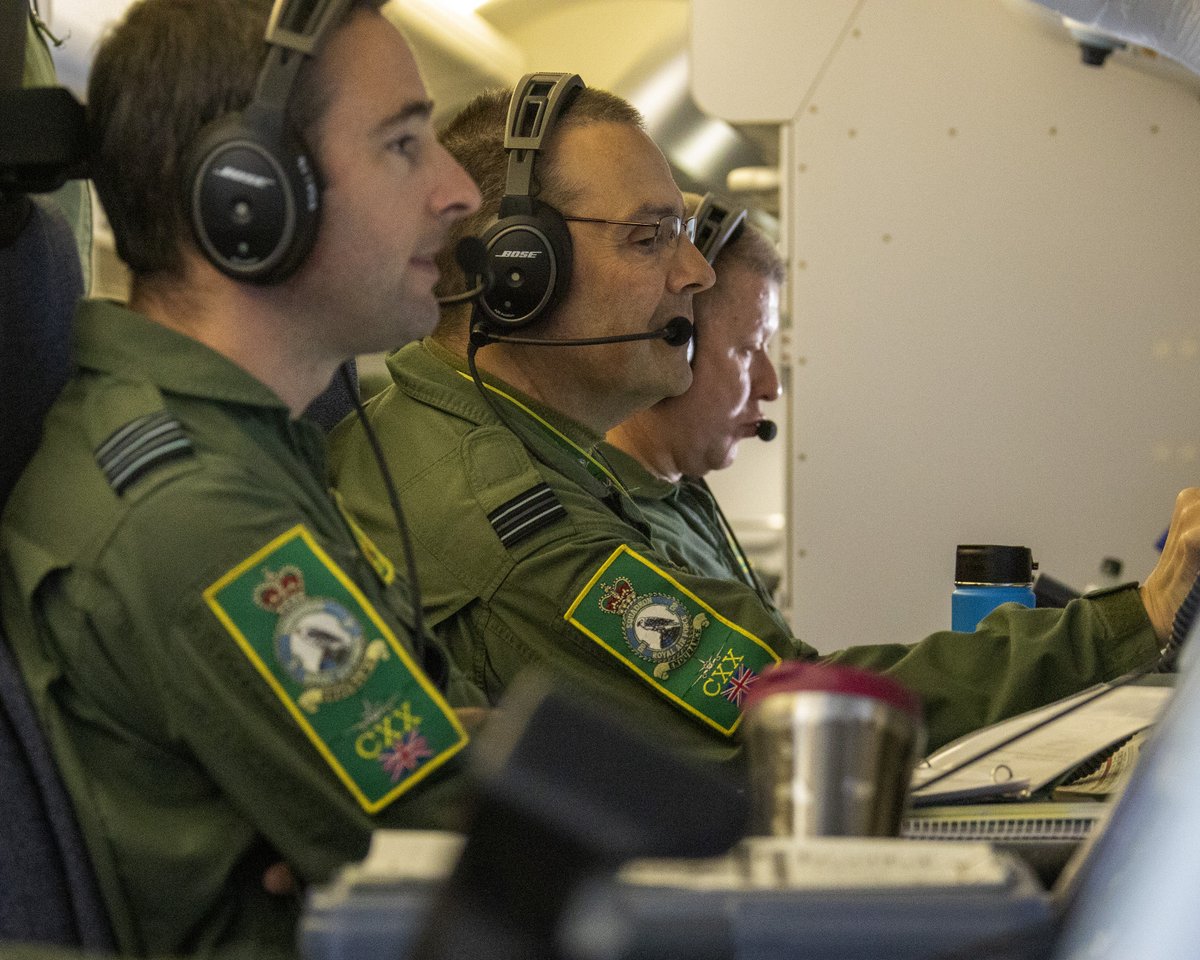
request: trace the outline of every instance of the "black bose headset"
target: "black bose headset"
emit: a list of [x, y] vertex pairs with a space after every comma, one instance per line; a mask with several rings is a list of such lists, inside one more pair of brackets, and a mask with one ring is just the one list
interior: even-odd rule
[[736, 206], [724, 198], [710, 192], [705, 194], [696, 210], [695, 245], [709, 264], [713, 265], [719, 253], [726, 244], [735, 241], [744, 229], [748, 213], [746, 208]]
[[[726, 199], [710, 192], [705, 194], [695, 211], [695, 245], [711, 267], [725, 245], [738, 237], [744, 229], [748, 211], [731, 203]], [[688, 362], [693, 363], [695, 355], [697, 334], [693, 330], [693, 336], [688, 345]]]
[[562, 73], [535, 73], [524, 75], [514, 90], [507, 116], [504, 143], [508, 156], [507, 178], [498, 219], [481, 238], [487, 250], [487, 264], [493, 283], [478, 300], [478, 318], [497, 331], [523, 328], [552, 309], [561, 300], [570, 283], [572, 270], [572, 242], [561, 212], [532, 196], [535, 161], [558, 116], [585, 85], [578, 75]]
[[264, 37], [269, 49], [251, 102], [243, 112], [227, 114], [203, 128], [189, 150], [183, 166], [184, 203], [199, 249], [216, 268], [235, 279], [264, 284], [280, 282], [297, 269], [313, 246], [320, 217], [321, 181], [312, 157], [286, 119], [287, 107], [298, 72], [306, 59], [314, 56], [321, 44], [354, 0], [275, 0]]

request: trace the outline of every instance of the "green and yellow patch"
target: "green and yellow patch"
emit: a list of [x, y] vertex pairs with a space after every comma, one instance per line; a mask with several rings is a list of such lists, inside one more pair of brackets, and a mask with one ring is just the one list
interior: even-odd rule
[[748, 690], [763, 669], [781, 659], [757, 637], [723, 617], [669, 574], [624, 544], [607, 559], [572, 603], [563, 618], [622, 662], [679, 707], [728, 736], [736, 730], [741, 720], [741, 706]]
[[302, 524], [295, 526], [231, 569], [204, 592], [206, 602], [324, 759], [368, 813], [378, 812], [451, 758], [469, 740], [454, 713], [369, 601]]

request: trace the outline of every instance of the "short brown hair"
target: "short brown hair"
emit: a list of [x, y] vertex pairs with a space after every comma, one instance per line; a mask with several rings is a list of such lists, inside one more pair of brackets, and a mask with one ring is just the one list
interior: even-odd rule
[[[182, 268], [182, 245], [190, 230], [184, 205], [183, 166], [190, 145], [205, 125], [225, 114], [244, 109], [251, 100], [267, 49], [264, 38], [271, 0], [143, 0], [131, 8], [122, 22], [107, 35], [96, 54], [89, 80], [87, 111], [96, 188], [112, 227], [119, 255], [136, 277], [179, 274]], [[302, 139], [322, 114], [328, 96], [317, 72], [307, 63], [298, 76], [289, 107], [289, 121]], [[361, 5], [376, 10], [384, 0], [358, 0], [347, 12]]]
[[781, 286], [786, 276], [785, 266], [773, 243], [762, 230], [750, 222], [746, 222], [743, 230], [719, 252], [717, 259], [717, 270], [722, 263], [738, 263], [759, 275]]
[[[508, 159], [503, 145], [507, 115], [513, 90], [491, 89], [477, 96], [442, 129], [438, 139], [474, 180], [480, 189], [482, 199], [479, 211], [456, 225], [440, 258], [441, 273], [448, 289], [455, 287], [454, 277], [459, 275], [452, 254], [455, 241], [462, 236], [481, 234], [497, 217], [505, 189]], [[559, 116], [536, 163], [531, 194], [559, 209], [570, 204], [572, 196], [567, 180], [557, 168], [556, 145], [562, 130], [598, 123], [620, 123], [643, 128], [643, 120], [637, 109], [623, 99], [603, 89], [584, 87]]]

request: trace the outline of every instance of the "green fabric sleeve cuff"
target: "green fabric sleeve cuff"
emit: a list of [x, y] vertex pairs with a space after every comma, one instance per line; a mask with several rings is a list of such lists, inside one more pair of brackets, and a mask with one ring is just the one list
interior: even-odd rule
[[1114, 676], [1147, 666], [1160, 655], [1161, 645], [1147, 614], [1135, 583], [1088, 594], [1082, 601], [1092, 605], [1108, 633], [1115, 642], [1101, 646], [1101, 652], [1109, 672]]

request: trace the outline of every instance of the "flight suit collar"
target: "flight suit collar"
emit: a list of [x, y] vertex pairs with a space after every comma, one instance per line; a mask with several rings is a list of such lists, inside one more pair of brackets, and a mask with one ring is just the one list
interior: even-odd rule
[[[517, 434], [525, 444], [547, 462], [560, 464], [565, 460], [583, 468], [602, 487], [595, 492], [602, 496], [614, 488], [623, 491], [622, 483], [596, 450], [602, 439], [600, 435], [514, 388], [501, 379], [481, 371], [481, 376], [503, 414], [502, 423]], [[497, 414], [483, 398], [471, 379], [465, 360], [431, 338], [403, 348], [390, 356], [387, 362], [397, 387], [413, 397], [477, 424], [497, 423]]]
[[[515, 399], [584, 449], [590, 451], [602, 440], [602, 436], [511, 386], [506, 381], [480, 369], [480, 376], [484, 383]], [[470, 377], [468, 365], [464, 359], [430, 337], [420, 343], [435, 358], [450, 367], [466, 379]], [[479, 397], [480, 405], [485, 402]], [[473, 394], [478, 397], [478, 390]]]
[[114, 301], [90, 299], [80, 302], [75, 319], [75, 340], [76, 362], [82, 367], [143, 380], [148, 379], [164, 391], [226, 402], [288, 410], [286, 404], [268, 387], [232, 361], [196, 340], [162, 325]]
[[603, 455], [629, 493], [640, 498], [659, 501], [667, 499], [679, 491], [681, 485], [656, 476], [647, 470], [642, 463], [629, 454], [608, 442], [604, 442], [601, 446]]

